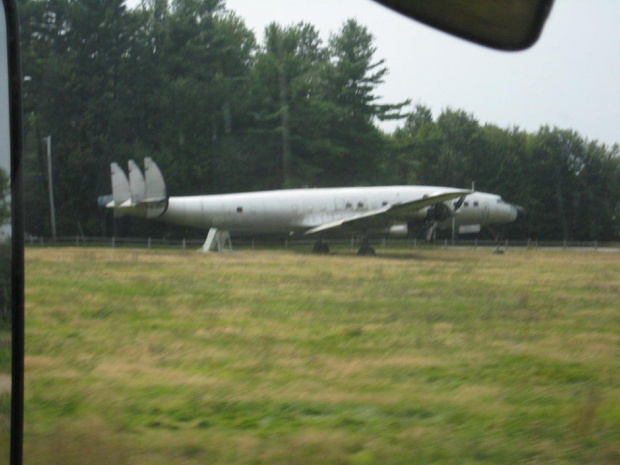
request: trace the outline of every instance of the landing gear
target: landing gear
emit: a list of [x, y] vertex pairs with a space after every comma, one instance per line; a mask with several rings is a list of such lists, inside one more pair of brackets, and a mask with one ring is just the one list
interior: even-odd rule
[[316, 254], [328, 254], [330, 250], [329, 245], [325, 244], [320, 240], [314, 244], [312, 251]]
[[373, 256], [377, 253], [375, 253], [375, 249], [369, 245], [364, 245], [358, 250], [357, 255], [364, 256]]
[[370, 247], [369, 242], [367, 238], [363, 238], [361, 246], [357, 253], [357, 255], [364, 256], [374, 256], [375, 254], [375, 250], [371, 245]]
[[229, 231], [223, 230], [219, 230], [216, 228], [210, 228], [206, 240], [202, 247], [199, 251], [206, 253], [211, 252], [217, 252], [232, 251], [232, 244], [230, 236]]

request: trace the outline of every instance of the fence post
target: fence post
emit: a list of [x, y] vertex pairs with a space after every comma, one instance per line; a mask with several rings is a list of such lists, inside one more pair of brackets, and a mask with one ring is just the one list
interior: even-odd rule
[[182, 247], [184, 251], [186, 248], [186, 240], [185, 237], [182, 241]]
[[148, 240], [148, 249], [151, 249], [151, 237], [149, 237]]
[[599, 241], [595, 240], [595, 250], [598, 250], [598, 242]]

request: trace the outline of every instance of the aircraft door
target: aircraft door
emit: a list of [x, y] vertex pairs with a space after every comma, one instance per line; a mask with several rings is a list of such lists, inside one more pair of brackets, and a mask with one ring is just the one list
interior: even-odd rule
[[482, 208], [482, 223], [489, 223], [490, 215], [490, 208], [489, 203], [485, 201], [486, 202], [483, 202], [481, 206]]

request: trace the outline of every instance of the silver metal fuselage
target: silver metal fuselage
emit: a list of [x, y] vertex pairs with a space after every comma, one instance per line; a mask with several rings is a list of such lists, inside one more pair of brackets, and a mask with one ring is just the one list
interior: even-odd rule
[[[216, 228], [238, 233], [299, 233], [322, 224], [377, 210], [388, 204], [392, 205], [419, 199], [446, 188], [429, 186], [389, 186], [384, 187], [330, 188], [298, 189], [202, 196], [169, 197], [166, 211], [158, 220], [181, 225], [207, 229]], [[518, 217], [516, 207], [503, 201], [499, 195], [476, 192], [467, 196], [452, 218], [439, 223], [439, 227], [499, 224], [510, 223]], [[411, 222], [424, 222], [428, 207], [406, 217], [392, 218], [381, 231], [368, 231], [379, 233], [395, 231]], [[455, 203], [447, 201], [446, 205]]]

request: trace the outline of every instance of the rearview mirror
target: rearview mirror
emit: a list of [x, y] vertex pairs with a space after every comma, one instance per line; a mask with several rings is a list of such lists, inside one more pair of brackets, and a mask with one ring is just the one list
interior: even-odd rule
[[440, 30], [477, 43], [502, 50], [521, 50], [527, 48], [536, 42], [553, 4], [553, 0], [431, 0], [376, 0], [386, 6], [403, 14]]
[[17, 15], [14, 0], [3, 0], [0, 12], [0, 463], [22, 464], [23, 360], [24, 320], [23, 316], [24, 284], [24, 269], [21, 164], [21, 106], [20, 102], [21, 82], [19, 63]]

